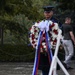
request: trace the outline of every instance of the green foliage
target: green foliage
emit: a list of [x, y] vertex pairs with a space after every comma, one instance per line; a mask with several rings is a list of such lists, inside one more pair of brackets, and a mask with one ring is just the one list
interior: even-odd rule
[[23, 10], [24, 9], [27, 11], [29, 7], [31, 7], [32, 2], [30, 1], [32, 0], [27, 1], [29, 0], [0, 0], [1, 4], [0, 2], [1, 6], [0, 4], [1, 8], [1, 12], [5, 12], [0, 14], [2, 14], [9, 13], [7, 14], [13, 15], [18, 14], [20, 11], [20, 14]]
[[34, 57], [34, 51], [32, 47], [29, 47], [25, 45], [14, 45], [6, 44], [8, 45], [6, 45], [1, 46], [0, 44], [0, 61], [9, 61], [7, 62], [12, 61], [17, 61], [15, 62], [19, 61], [23, 62], [21, 61], [27, 61], [25, 62], [29, 61], [33, 61]]
[[[26, 16], [21, 14], [19, 15], [14, 16], [13, 19], [10, 21], [10, 20], [7, 20], [7, 21], [3, 22], [4, 26], [3, 26], [5, 31], [5, 33], [4, 33], [4, 44], [6, 41], [7, 40], [7, 42], [9, 41], [9, 43], [11, 43], [11, 44], [28, 44], [29, 39], [28, 39], [28, 32], [32, 24], [32, 21], [28, 19], [27, 17], [25, 17]], [[8, 38], [9, 38], [9, 39]], [[8, 39], [8, 40], [7, 39]]]
[[[72, 19], [73, 28], [75, 28], [75, 14], [74, 16], [75, 10], [75, 0], [58, 0], [56, 1], [58, 5], [58, 10], [59, 8], [60, 12], [61, 19], [66, 19], [64, 18], [68, 16], [71, 17]], [[63, 20], [63, 22], [64, 22], [64, 21]], [[75, 32], [75, 31], [74, 30], [74, 32]]]
[[56, 1], [60, 2], [60, 6], [58, 6], [64, 10], [68, 9], [73, 10], [75, 10], [75, 0], [58, 0]]

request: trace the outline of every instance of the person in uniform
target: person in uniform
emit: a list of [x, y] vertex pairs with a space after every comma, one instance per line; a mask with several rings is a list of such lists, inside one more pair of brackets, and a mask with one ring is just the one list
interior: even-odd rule
[[58, 23], [60, 28], [62, 28], [62, 25], [59, 20], [58, 20], [53, 16], [54, 14], [54, 6], [45, 6], [43, 7], [44, 11], [45, 20], [50, 20], [55, 23]]
[[[71, 24], [71, 18], [70, 17], [66, 17], [65, 19], [65, 23], [62, 25], [63, 33], [64, 38], [62, 42], [63, 42], [63, 46], [65, 51], [65, 58], [64, 62], [66, 65], [67, 70], [68, 69], [73, 69], [71, 68], [69, 63], [74, 53], [73, 43], [74, 43], [75, 46], [75, 38], [73, 32], [73, 30]], [[72, 42], [72, 41], [73, 41], [73, 42]]]
[[[41, 70], [42, 70], [42, 75], [48, 75], [50, 67], [50, 65], [48, 57], [48, 53], [46, 51], [42, 50], [40, 53], [40, 58], [39, 65], [38, 69]], [[46, 20], [50, 20], [55, 23], [58, 23], [60, 28], [61, 28], [62, 24], [55, 18], [53, 17], [54, 11], [54, 7], [52, 6], [45, 6], [43, 7], [44, 11], [44, 18], [45, 16], [44, 22]], [[54, 53], [54, 52], [53, 51], [53, 53]]]

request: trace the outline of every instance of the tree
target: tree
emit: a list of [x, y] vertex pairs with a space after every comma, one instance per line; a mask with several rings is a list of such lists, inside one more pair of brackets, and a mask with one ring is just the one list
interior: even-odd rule
[[[21, 24], [18, 24], [20, 23], [13, 20], [14, 19], [14, 15], [15, 16], [18, 14], [23, 14], [24, 12], [25, 16], [24, 18], [28, 17], [28, 18], [30, 17], [26, 14], [31, 13], [30, 11], [30, 8], [32, 8], [31, 4], [32, 4], [31, 0], [27, 1], [29, 0], [0, 0], [0, 28], [4, 30], [5, 33], [7, 29], [8, 30], [10, 30], [13, 34], [14, 32], [13, 36], [14, 34], [16, 37], [15, 32], [17, 32], [17, 36], [20, 37], [20, 35], [23, 31], [24, 30], [22, 25], [21, 27]], [[3, 34], [2, 32], [2, 36], [3, 38]], [[31, 14], [31, 15], [32, 15], [33, 14]], [[31, 23], [31, 22], [30, 21], [30, 23]], [[26, 29], [26, 28], [25, 27], [25, 29]], [[22, 33], [22, 35], [23, 35], [23, 34]]]
[[[5, 32], [7, 32], [5, 33], [5, 36], [7, 38], [9, 42], [14, 44], [28, 44], [28, 41], [29, 39], [28, 39], [28, 32], [32, 24], [32, 21], [30, 20], [24, 15], [23, 14], [20, 14], [13, 17], [12, 21], [9, 20], [9, 21], [5, 21], [4, 23], [6, 24], [6, 27], [5, 27]], [[11, 41], [8, 39], [8, 37], [10, 37], [10, 39], [13, 40]], [[5, 41], [7, 41], [6, 39]], [[8, 33], [10, 33], [8, 34]], [[9, 34], [11, 34], [9, 35]], [[14, 37], [16, 37], [14, 38]], [[8, 23], [9, 23], [9, 24]]]
[[75, 10], [75, 0], [58, 0], [56, 1], [60, 3], [60, 5], [59, 5], [61, 9], [66, 10], [67, 9], [71, 10]]

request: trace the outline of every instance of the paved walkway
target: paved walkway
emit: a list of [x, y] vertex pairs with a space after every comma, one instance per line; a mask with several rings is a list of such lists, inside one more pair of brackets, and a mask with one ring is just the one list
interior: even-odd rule
[[[67, 70], [70, 75], [75, 75], [75, 65], [75, 61], [74, 61], [72, 62], [71, 63], [71, 67], [74, 68], [74, 69], [68, 70]], [[63, 71], [61, 70], [59, 70], [57, 71], [58, 75], [65, 75]]]
[[[18, 62], [11, 63], [13, 62], [2, 62], [4, 63], [0, 62], [0, 75], [31, 75], [33, 66], [33, 63], [31, 63], [19, 62], [17, 63]], [[71, 74], [69, 75], [75, 75], [75, 69], [71, 70], [69, 70], [67, 71]], [[58, 75], [65, 75], [62, 70], [57, 71], [58, 73]], [[74, 60], [71, 64], [72, 67], [75, 68], [75, 62]], [[41, 75], [40, 70], [38, 74], [39, 75]]]

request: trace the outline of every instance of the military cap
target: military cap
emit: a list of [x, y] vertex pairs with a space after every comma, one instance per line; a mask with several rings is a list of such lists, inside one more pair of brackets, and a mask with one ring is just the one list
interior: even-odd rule
[[43, 7], [44, 11], [44, 12], [48, 12], [53, 11], [54, 6], [45, 6]]

